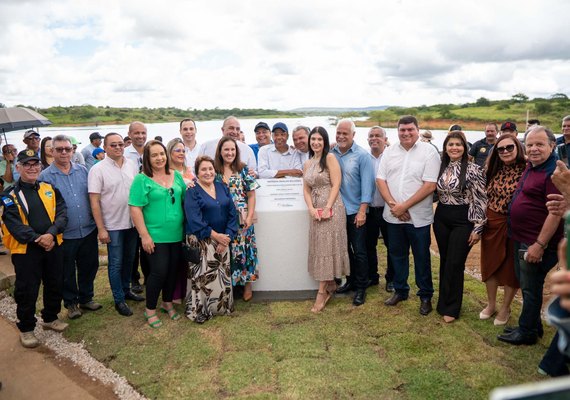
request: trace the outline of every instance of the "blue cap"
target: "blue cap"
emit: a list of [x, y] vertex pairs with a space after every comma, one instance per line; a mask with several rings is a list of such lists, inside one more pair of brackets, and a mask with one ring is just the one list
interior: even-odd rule
[[287, 125], [281, 122], [275, 123], [272, 129], [272, 132], [275, 132], [276, 129], [280, 129], [287, 133], [288, 133], [288, 130]]
[[99, 148], [95, 148], [92, 152], [92, 156], [95, 157], [99, 154], [101, 153], [105, 153], [105, 151], [103, 149]]

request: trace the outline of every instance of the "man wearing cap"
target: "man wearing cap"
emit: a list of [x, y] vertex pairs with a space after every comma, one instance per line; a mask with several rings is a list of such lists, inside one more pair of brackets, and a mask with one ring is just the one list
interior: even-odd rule
[[79, 164], [85, 166], [85, 160], [82, 154], [82, 153], [77, 151], [77, 145], [80, 144], [75, 137], [71, 136], [70, 137], [71, 142], [73, 149], [73, 153], [71, 159], [72, 163]]
[[184, 118], [180, 123], [180, 127], [179, 131], [185, 148], [185, 162], [187, 167], [191, 168], [191, 169], [194, 174], [194, 165], [195, 161], [199, 154], [200, 147], [197, 143], [196, 136], [197, 129], [194, 120], [190, 118]]
[[145, 299], [133, 293], [130, 288], [138, 236], [131, 219], [128, 203], [130, 187], [134, 178], [138, 173], [138, 168], [135, 162], [124, 157], [124, 145], [122, 137], [117, 133], [110, 133], [105, 136], [103, 146], [108, 156], [93, 167], [89, 173], [88, 180], [88, 189], [93, 216], [97, 225], [98, 237], [101, 242], [107, 245], [108, 255], [108, 275], [115, 304], [115, 308], [120, 315], [127, 316], [133, 315], [125, 300], [141, 301]]
[[32, 129], [25, 131], [23, 141], [26, 145], [26, 149], [30, 149], [32, 150], [39, 155], [40, 149], [40, 134]]
[[43, 308], [41, 312], [44, 328], [60, 332], [67, 328], [67, 324], [57, 318], [61, 308], [63, 277], [63, 254], [60, 247], [63, 240], [62, 234], [67, 223], [66, 204], [60, 192], [48, 183], [38, 181], [42, 165], [38, 156], [31, 148], [18, 153], [16, 167], [20, 174], [20, 178], [12, 188], [2, 194], [4, 244], [10, 250], [16, 276], [14, 296], [17, 307], [16, 311], [18, 320], [17, 325], [20, 332], [20, 342], [25, 347], [32, 348], [39, 345], [39, 340], [34, 336], [36, 303], [40, 287], [43, 282]]
[[350, 269], [350, 274], [345, 284], [337, 289], [337, 293], [344, 293], [354, 290], [353, 305], [358, 306], [365, 304], [366, 292], [369, 282], [366, 242], [366, 225], [368, 207], [373, 198], [374, 186], [374, 175], [372, 157], [366, 150], [354, 142], [356, 130], [354, 122], [348, 119], [342, 119], [336, 126], [336, 146], [330, 151], [337, 159], [341, 168], [342, 178], [340, 193], [346, 209], [346, 223]]
[[297, 155], [301, 163], [302, 167], [309, 157], [309, 151], [308, 136], [310, 132], [309, 128], [305, 126], [298, 126], [292, 130], [292, 136], [295, 150], [297, 151]]
[[88, 171], [95, 163], [95, 159], [92, 154], [95, 149], [100, 147], [102, 142], [103, 136], [101, 136], [99, 132], [94, 132], [89, 135], [90, 144], [83, 148], [81, 152], [85, 161], [85, 165]]
[[432, 143], [433, 136], [431, 131], [429, 130], [424, 130], [420, 135], [420, 141], [423, 142], [431, 144], [438, 152], [439, 154], [439, 150], [437, 147], [434, 143]]
[[295, 151], [290, 148], [287, 142], [289, 136], [286, 124], [279, 122], [272, 127], [272, 133], [274, 144], [266, 146], [259, 150], [258, 159], [258, 172], [260, 178], [280, 178], [288, 176], [291, 177], [302, 177], [302, 165], [300, 160]]
[[101, 305], [93, 301], [94, 291], [94, 282], [99, 266], [97, 233], [96, 226], [90, 207], [87, 182], [88, 173], [86, 167], [70, 162], [73, 149], [70, 138], [64, 135], [56, 135], [52, 140], [54, 152], [54, 162], [40, 174], [40, 180], [48, 183], [60, 191], [67, 205], [68, 223], [63, 233], [64, 242], [62, 246], [63, 256], [63, 300], [70, 319], [80, 318], [83, 310], [95, 311], [101, 309]]
[[497, 139], [497, 135], [498, 127], [496, 123], [488, 123], [485, 127], [485, 138], [477, 141], [473, 144], [469, 150], [469, 159], [474, 162], [481, 167], [483, 167], [489, 154], [493, 147]]
[[255, 134], [257, 143], [249, 145], [253, 151], [256, 159], [258, 162], [258, 153], [260, 148], [271, 143], [271, 134], [270, 129], [267, 123], [263, 122], [256, 123], [254, 130]]
[[508, 121], [505, 121], [501, 126], [499, 137], [500, 136], [504, 134], [511, 134], [515, 136], [516, 137], [518, 133], [516, 124], [512, 122]]
[[[240, 152], [240, 158], [248, 167], [250, 174], [257, 171], [257, 162], [253, 151], [250, 146], [240, 141], [239, 135], [241, 130], [239, 120], [233, 116], [228, 116], [224, 121], [221, 129], [222, 133], [222, 136], [228, 136], [235, 140]], [[205, 142], [201, 147], [199, 153], [201, 155], [207, 155], [214, 160], [219, 139], [215, 139]]]

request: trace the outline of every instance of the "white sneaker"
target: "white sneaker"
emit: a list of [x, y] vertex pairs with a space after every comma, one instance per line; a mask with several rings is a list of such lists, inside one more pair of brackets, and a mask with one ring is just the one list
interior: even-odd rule
[[28, 348], [33, 348], [38, 347], [40, 343], [36, 337], [33, 331], [28, 331], [30, 332], [20, 332], [20, 341], [23, 347]]
[[43, 328], [46, 329], [53, 330], [57, 332], [63, 332], [68, 326], [68, 324], [58, 319], [48, 323], [44, 322], [42, 324]]

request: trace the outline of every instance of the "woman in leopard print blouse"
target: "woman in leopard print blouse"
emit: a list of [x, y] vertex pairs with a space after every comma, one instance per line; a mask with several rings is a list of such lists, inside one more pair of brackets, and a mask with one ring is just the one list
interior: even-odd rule
[[508, 322], [510, 315], [510, 305], [520, 285], [516, 277], [514, 269], [514, 255], [513, 244], [507, 233], [508, 208], [515, 190], [525, 168], [526, 163], [524, 155], [524, 150], [518, 139], [511, 135], [502, 135], [496, 143], [488, 158], [486, 171], [488, 203], [487, 214], [487, 224], [484, 229], [481, 244], [481, 270], [482, 280], [486, 285], [488, 304], [480, 313], [479, 317], [483, 320], [490, 319], [496, 312], [496, 298], [498, 286], [504, 286], [504, 295], [503, 302], [494, 320], [496, 326], [504, 325]]

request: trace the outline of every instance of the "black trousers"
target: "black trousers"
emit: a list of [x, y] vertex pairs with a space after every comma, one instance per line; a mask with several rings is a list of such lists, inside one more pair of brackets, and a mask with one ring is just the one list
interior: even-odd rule
[[155, 243], [155, 248], [153, 254], [146, 254], [149, 264], [150, 270], [146, 282], [146, 307], [151, 310], [156, 309], [157, 304], [160, 293], [162, 290], [162, 298], [164, 302], [170, 302], [172, 301], [177, 279], [179, 262], [181, 255], [181, 241], [174, 243]]
[[63, 254], [63, 272], [64, 276], [63, 297], [65, 307], [69, 307], [74, 304], [84, 304], [93, 300], [94, 292], [94, 281], [99, 267], [98, 250], [97, 229], [95, 229], [85, 237], [80, 239], [65, 239], [62, 244]]
[[368, 285], [368, 266], [366, 246], [366, 226], [365, 224], [357, 228], [355, 224], [356, 214], [347, 215], [347, 223], [346, 221], [347, 230], [348, 248], [350, 268], [350, 276], [346, 279], [357, 289], [365, 290]]
[[454, 206], [441, 204], [437, 206], [433, 228], [440, 253], [440, 271], [439, 294], [437, 308], [438, 314], [459, 318], [463, 295], [465, 262], [471, 248], [468, 244], [469, 237], [473, 229], [473, 224], [467, 219], [468, 205]]
[[43, 282], [43, 303], [44, 307], [41, 312], [44, 322], [52, 322], [58, 318], [57, 314], [61, 311], [63, 280], [63, 253], [61, 247], [56, 244], [52, 250], [48, 252], [36, 244], [28, 244], [26, 254], [15, 254], [11, 256], [16, 276], [14, 296], [17, 307], [18, 327], [21, 332], [33, 331], [37, 321], [35, 317], [36, 305], [40, 286]]
[[137, 246], [133, 263], [131, 275], [131, 282], [134, 284], [140, 283], [141, 274], [139, 272], [139, 260], [142, 273], [144, 280], [143, 284], [146, 284], [147, 279], [149, 275], [149, 265], [146, 252], [143, 250], [141, 240], [138, 236], [137, 242]]
[[[388, 250], [389, 244], [389, 239], [387, 231], [387, 224], [382, 215], [383, 213], [384, 207], [369, 207], [365, 227], [366, 225], [366, 247], [368, 262], [368, 280], [375, 282], [379, 281], [380, 276], [378, 272], [378, 264], [377, 245], [379, 233], [381, 232], [385, 246]], [[387, 269], [385, 277], [387, 282], [392, 282], [394, 278], [394, 268], [390, 259], [390, 257], [387, 257]]]

